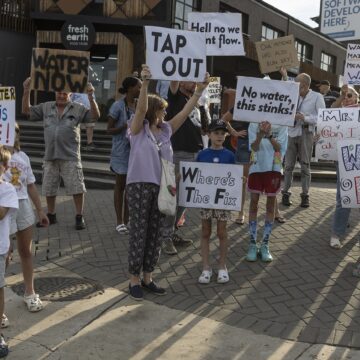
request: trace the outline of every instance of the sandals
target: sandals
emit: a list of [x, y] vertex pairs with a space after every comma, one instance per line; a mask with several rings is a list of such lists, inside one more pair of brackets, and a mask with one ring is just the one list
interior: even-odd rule
[[239, 225], [243, 225], [245, 222], [245, 216], [243, 216], [245, 215], [241, 216], [236, 219], [235, 218], [235, 223]]
[[210, 283], [210, 282], [212, 275], [212, 271], [211, 269], [209, 270], [203, 270], [203, 271], [198, 280], [198, 282], [202, 284], [206, 284]]
[[9, 325], [9, 321], [6, 315], [4, 314], [2, 315], [1, 324], [1, 328], [7, 328]]
[[338, 236], [334, 235], [332, 235], [330, 239], [330, 247], [334, 249], [339, 249], [343, 246], [342, 245]]
[[129, 231], [126, 225], [124, 224], [120, 224], [116, 226], [116, 231], [120, 234], [128, 234], [129, 232]]
[[33, 294], [26, 296], [24, 294], [24, 301], [26, 305], [29, 312], [37, 312], [43, 309], [43, 305], [41, 300], [40, 299], [38, 294]]
[[278, 215], [280, 216], [277, 216], [274, 218], [276, 222], [281, 223], [281, 224], [286, 222], [286, 220], [282, 215]]
[[226, 268], [224, 269], [219, 269], [218, 272], [217, 283], [227, 283], [229, 280], [229, 275], [227, 270]]

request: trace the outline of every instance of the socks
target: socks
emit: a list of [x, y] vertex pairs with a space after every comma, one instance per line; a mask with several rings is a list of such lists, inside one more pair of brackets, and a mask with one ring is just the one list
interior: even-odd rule
[[268, 244], [269, 240], [272, 230], [273, 222], [266, 220], [265, 223], [264, 227], [263, 236], [262, 242], [265, 244]]
[[256, 244], [257, 236], [257, 222], [256, 220], [254, 221], [250, 221], [249, 223], [249, 227], [250, 243], [255, 244]]

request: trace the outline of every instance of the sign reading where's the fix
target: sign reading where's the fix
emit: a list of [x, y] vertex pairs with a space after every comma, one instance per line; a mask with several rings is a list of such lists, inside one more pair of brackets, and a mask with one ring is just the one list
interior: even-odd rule
[[340, 182], [340, 190], [341, 206], [344, 208], [360, 208], [360, 142], [357, 138], [350, 140], [342, 140], [338, 141], [337, 146], [338, 157], [339, 175], [338, 181]]
[[13, 146], [15, 139], [15, 121], [16, 117], [15, 104], [16, 99], [15, 94], [15, 87], [0, 87], [0, 144], [8, 146]]
[[206, 47], [208, 56], [240, 56], [245, 55], [242, 31], [242, 18], [240, 13], [210, 13], [192, 12], [188, 14], [188, 30], [206, 34]]
[[268, 121], [273, 124], [280, 125], [294, 126], [294, 121], [299, 93], [299, 83], [275, 80], [269, 80], [257, 78], [239, 76], [237, 82], [236, 96], [234, 110], [233, 119], [241, 121], [254, 122], [258, 123], [264, 121]]
[[348, 44], [347, 48], [346, 61], [344, 71], [344, 83], [347, 84], [356, 85], [360, 85], [360, 44]]
[[186, 207], [214, 209], [233, 210], [239, 211], [241, 207], [241, 199], [243, 179], [243, 165], [220, 164], [193, 162], [180, 162], [180, 172], [181, 178], [179, 184], [179, 205]]
[[177, 30], [159, 27], [153, 27], [145, 26], [146, 42], [146, 61], [151, 71], [153, 79], [162, 80], [189, 81], [193, 81], [200, 82], [204, 80], [206, 69], [206, 58], [205, 35], [189, 31]]
[[87, 88], [88, 78], [88, 73], [90, 53], [88, 52], [68, 50], [40, 48], [34, 48], [32, 52], [31, 81], [31, 88], [35, 90], [51, 91], [60, 92], [85, 93]]

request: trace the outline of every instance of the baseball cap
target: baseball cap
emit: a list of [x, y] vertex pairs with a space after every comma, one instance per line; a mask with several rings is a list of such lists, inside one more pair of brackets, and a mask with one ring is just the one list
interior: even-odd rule
[[208, 131], [210, 132], [212, 131], [221, 130], [228, 131], [226, 125], [226, 124], [223, 120], [219, 119], [219, 120], [212, 121], [208, 127]]

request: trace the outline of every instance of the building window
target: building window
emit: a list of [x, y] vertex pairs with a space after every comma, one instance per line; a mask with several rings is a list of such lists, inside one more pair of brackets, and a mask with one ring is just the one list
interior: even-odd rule
[[320, 68], [325, 71], [335, 73], [336, 69], [336, 57], [332, 55], [322, 52], [321, 55], [321, 61]]
[[228, 5], [221, 2], [220, 3], [219, 11], [221, 12], [240, 13], [242, 16], [242, 32], [248, 39], [250, 36], [249, 34], [248, 36], [249, 20], [249, 15], [238, 10]]
[[187, 29], [188, 19], [188, 13], [193, 11], [197, 9], [198, 1], [196, 0], [174, 0], [174, 27], [182, 29]]
[[299, 61], [307, 63], [313, 63], [312, 57], [313, 51], [313, 47], [309, 44], [300, 40], [296, 39], [295, 42], [295, 48], [296, 46]]
[[262, 32], [261, 41], [275, 39], [284, 36], [284, 32], [273, 27], [267, 24], [262, 24]]

